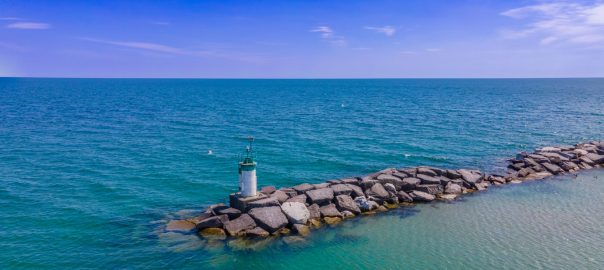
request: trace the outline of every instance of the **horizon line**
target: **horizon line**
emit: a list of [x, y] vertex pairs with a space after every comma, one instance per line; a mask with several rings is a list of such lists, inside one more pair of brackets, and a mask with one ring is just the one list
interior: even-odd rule
[[487, 80], [492, 79], [604, 79], [604, 76], [589, 76], [581, 77], [583, 76], [571, 77], [282, 77], [284, 78], [276, 77], [71, 77], [49, 76], [0, 76], [0, 79], [6, 79], [10, 78], [15, 79], [151, 79], [172, 79], [193, 80], [197, 79], [202, 80], [401, 80], [408, 79], [412, 80], [433, 79], [483, 79]]

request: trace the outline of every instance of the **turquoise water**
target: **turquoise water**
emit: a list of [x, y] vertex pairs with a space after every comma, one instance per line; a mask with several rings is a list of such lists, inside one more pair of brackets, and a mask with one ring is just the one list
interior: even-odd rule
[[239, 251], [227, 246], [209, 245], [198, 238], [157, 233], [167, 219], [180, 216], [184, 209], [199, 210], [209, 204], [222, 201], [237, 188], [236, 161], [248, 135], [257, 137], [259, 183], [283, 186], [362, 174], [393, 166], [432, 165], [451, 168], [472, 167], [495, 172], [505, 167], [504, 159], [534, 147], [604, 138], [604, 79], [435, 80], [179, 80], [29, 79], [0, 78], [0, 268], [261, 268], [412, 268], [434, 269], [485, 268], [599, 269], [604, 267], [603, 171], [584, 172], [576, 179], [559, 178], [506, 187], [475, 195], [453, 204], [437, 204], [393, 211], [378, 217], [360, 219], [314, 233], [306, 242], [289, 245], [277, 241], [259, 252]]

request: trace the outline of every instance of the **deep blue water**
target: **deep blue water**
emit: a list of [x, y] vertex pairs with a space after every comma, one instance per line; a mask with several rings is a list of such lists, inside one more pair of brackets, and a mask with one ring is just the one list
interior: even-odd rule
[[[226, 80], [44, 79], [0, 78], [0, 268], [261, 268], [349, 267], [382, 268], [478, 268], [565, 268], [573, 264], [579, 269], [604, 268], [602, 217], [603, 171], [590, 171], [580, 176], [584, 181], [560, 179], [513, 186], [482, 193], [458, 203], [401, 210], [374, 218], [354, 221], [340, 227], [317, 232], [301, 246], [273, 244], [258, 252], [244, 252], [228, 246], [210, 246], [197, 238], [158, 233], [166, 220], [181, 215], [184, 209], [199, 210], [211, 203], [226, 202], [227, 195], [237, 189], [236, 157], [244, 149], [246, 136], [254, 135], [258, 161], [259, 184], [284, 186], [368, 173], [388, 167], [430, 165], [452, 168], [466, 167], [498, 172], [516, 152], [546, 145], [567, 144], [604, 137], [604, 79], [398, 80]], [[455, 230], [438, 230], [444, 226]]]

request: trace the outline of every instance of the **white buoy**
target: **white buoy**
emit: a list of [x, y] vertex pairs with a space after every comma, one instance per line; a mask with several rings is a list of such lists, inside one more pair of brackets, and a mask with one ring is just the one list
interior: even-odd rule
[[246, 150], [246, 154], [242, 161], [239, 164], [239, 187], [241, 196], [246, 197], [251, 197], [257, 195], [257, 188], [256, 163], [253, 158], [253, 154], [252, 147], [253, 138], [249, 138], [250, 143]]

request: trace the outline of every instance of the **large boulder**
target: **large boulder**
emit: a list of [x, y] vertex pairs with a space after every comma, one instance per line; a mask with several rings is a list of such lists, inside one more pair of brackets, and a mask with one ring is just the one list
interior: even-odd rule
[[380, 183], [376, 183], [376, 184], [366, 191], [365, 193], [368, 197], [372, 197], [376, 199], [381, 201], [386, 200], [391, 197], [390, 196], [390, 195], [386, 189]]
[[557, 174], [563, 172], [563, 170], [558, 166], [554, 164], [546, 162], [542, 163], [541, 165], [548, 171], [553, 174]]
[[422, 185], [423, 184], [427, 185], [434, 184], [441, 184], [441, 182], [440, 178], [435, 177], [418, 173], [416, 176], [416, 178], [420, 179]]
[[392, 184], [391, 183], [387, 183], [383, 185], [385, 190], [389, 193], [389, 197], [391, 198], [396, 196], [397, 191], [396, 187]]
[[463, 191], [461, 186], [452, 182], [449, 182], [446, 186], [444, 192], [446, 194], [461, 194], [462, 192]]
[[335, 199], [336, 206], [339, 211], [349, 211], [356, 215], [360, 214], [361, 212], [360, 208], [357, 206], [355, 202], [350, 196], [346, 195], [337, 195]]
[[462, 175], [458, 172], [454, 170], [446, 170], [446, 176], [451, 179], [461, 179], [462, 177]]
[[336, 184], [329, 187], [333, 190], [334, 196], [343, 195], [349, 195], [353, 192], [352, 188], [345, 184]]
[[261, 188], [260, 192], [264, 194], [269, 195], [276, 191], [276, 188], [273, 186], [265, 186]]
[[217, 216], [220, 215], [226, 215], [230, 218], [228, 219], [233, 219], [237, 218], [241, 215], [241, 211], [237, 209], [226, 206], [217, 206], [219, 207], [214, 207], [212, 210], [213, 214]]
[[229, 220], [228, 216], [226, 215], [221, 215], [219, 216], [214, 216], [210, 217], [200, 220], [196, 220], [194, 223], [196, 224], [196, 228], [197, 230], [201, 230], [207, 228], [222, 228], [224, 223], [228, 222]]
[[433, 195], [425, 192], [414, 190], [409, 194], [413, 199], [413, 201], [428, 202], [433, 201], [436, 197]]
[[483, 176], [479, 171], [472, 170], [460, 169], [458, 171], [465, 183], [470, 187], [475, 187], [475, 184], [478, 183], [482, 182]]
[[227, 232], [232, 236], [237, 236], [246, 230], [252, 229], [257, 226], [256, 225], [255, 221], [247, 214], [242, 214], [241, 216], [235, 219], [229, 221], [224, 224], [224, 227]]
[[282, 203], [289, 199], [289, 198], [288, 194], [281, 190], [275, 190], [270, 196], [271, 198], [275, 198], [280, 203]]
[[313, 187], [314, 185], [315, 189], [319, 189], [326, 188], [330, 186], [330, 183], [325, 182], [325, 183], [314, 184]]
[[278, 190], [282, 191], [287, 194], [288, 198], [289, 196], [290, 198], [295, 196], [298, 195], [297, 191], [292, 188], [281, 188]]
[[313, 204], [309, 206], [308, 205], [307, 210], [308, 210], [310, 215], [309, 218], [312, 219], [316, 219], [321, 217], [320, 210], [320, 206], [316, 204]]
[[291, 224], [306, 224], [306, 223], [310, 217], [310, 213], [304, 203], [296, 202], [286, 202], [281, 205], [281, 209]]
[[351, 184], [346, 184], [352, 191], [350, 195], [351, 195], [351, 197], [355, 198], [359, 196], [365, 196], [365, 195], [362, 188], [360, 186]]
[[427, 185], [420, 185], [416, 186], [416, 190], [428, 193], [434, 195], [438, 194], [443, 193], [443, 186], [439, 184], [431, 184]]
[[402, 180], [403, 184], [401, 188], [402, 190], [407, 191], [413, 190], [415, 187], [421, 183], [421, 180], [417, 178], [411, 177], [407, 177], [409, 178], [405, 178]]
[[364, 177], [360, 182], [360, 188], [361, 186], [363, 190], [367, 190], [371, 188], [371, 187], [377, 183], [378, 183], [378, 180], [374, 179], [366, 178]]
[[307, 183], [303, 183], [295, 186], [292, 188], [299, 194], [303, 194], [310, 190], [314, 189], [315, 187], [312, 185]]
[[407, 192], [403, 191], [399, 191], [397, 195], [400, 202], [413, 202], [413, 199]]
[[585, 157], [597, 164], [601, 164], [604, 163], [604, 155], [601, 155], [593, 153], [588, 153]]
[[430, 168], [422, 167], [418, 167], [417, 170], [418, 177], [419, 175], [420, 174], [434, 177], [437, 176], [437, 173], [431, 169]]
[[339, 212], [334, 204], [330, 204], [320, 207], [319, 211], [320, 211], [322, 217], [342, 217], [342, 214]]
[[391, 184], [394, 185], [397, 190], [400, 190], [402, 185], [402, 179], [401, 179], [398, 177], [388, 174], [382, 174], [377, 177], [378, 182], [382, 184], [383, 185], [387, 184]]
[[268, 197], [270, 198], [266, 198], [254, 201], [248, 202], [246, 210], [249, 211], [250, 209], [257, 208], [274, 206], [280, 206], [280, 204], [277, 198], [273, 197]]
[[361, 211], [364, 212], [371, 211], [377, 208], [378, 207], [377, 203], [373, 202], [374, 201], [369, 201], [363, 196], [359, 196], [354, 199], [355, 202]]
[[288, 223], [287, 217], [284, 215], [279, 206], [269, 206], [271, 207], [252, 208], [248, 213], [254, 220], [258, 225], [270, 233], [273, 233], [282, 228], [286, 226]]
[[321, 188], [323, 189], [310, 190], [305, 193], [308, 197], [311, 203], [315, 203], [321, 205], [329, 204], [334, 197], [334, 193], [332, 189], [330, 188]]
[[307, 196], [305, 194], [301, 194], [293, 197], [286, 200], [286, 202], [297, 202], [305, 204], [307, 200]]

